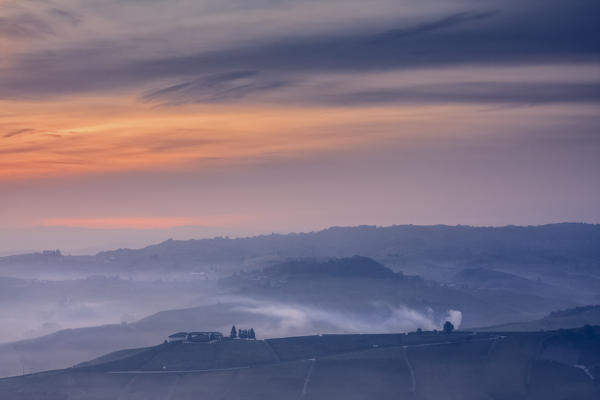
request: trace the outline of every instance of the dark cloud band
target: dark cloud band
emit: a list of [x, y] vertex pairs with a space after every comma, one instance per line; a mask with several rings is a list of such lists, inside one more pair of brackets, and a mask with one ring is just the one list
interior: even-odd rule
[[[500, 3], [488, 10], [465, 10], [399, 27], [382, 26], [379, 34], [365, 33], [359, 28], [352, 31], [282, 39], [274, 38], [240, 42], [227, 48], [182, 56], [130, 61], [118, 44], [98, 44], [77, 50], [39, 53], [15, 60], [13, 68], [0, 72], [0, 96], [5, 98], [66, 93], [145, 87], [155, 87], [141, 94], [144, 100], [173, 103], [238, 101], [286, 88], [316, 73], [356, 73], [401, 69], [412, 69], [480, 64], [491, 65], [511, 65], [557, 63], [600, 63], [600, 30], [595, 16], [600, 15], [600, 2], [589, 0], [576, 1], [551, 0], [543, 3], [527, 2], [502, 8]], [[598, 101], [597, 85], [558, 83], [522, 85], [498, 85], [491, 76], [490, 82], [464, 85], [365, 91], [348, 95], [338, 92], [326, 94], [327, 101], [340, 103], [399, 101], [410, 98], [426, 101], [435, 98], [441, 101], [517, 101], [521, 102]], [[306, 101], [307, 97], [299, 92], [298, 101]]]

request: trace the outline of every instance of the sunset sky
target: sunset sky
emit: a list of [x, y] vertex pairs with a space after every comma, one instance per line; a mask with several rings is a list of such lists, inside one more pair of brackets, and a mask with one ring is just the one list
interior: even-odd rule
[[600, 223], [600, 3], [596, 0], [436, 0], [0, 0], [0, 254], [55, 248], [77, 253], [127, 246], [135, 247], [168, 239], [315, 230], [334, 225], [451, 224], [493, 225], [549, 223], [567, 221]]

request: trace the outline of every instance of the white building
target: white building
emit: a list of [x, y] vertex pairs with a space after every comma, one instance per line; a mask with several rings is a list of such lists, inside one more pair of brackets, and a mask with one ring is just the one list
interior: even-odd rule
[[182, 342], [186, 340], [188, 336], [188, 333], [186, 332], [179, 332], [168, 336], [167, 340], [171, 343], [174, 342]]

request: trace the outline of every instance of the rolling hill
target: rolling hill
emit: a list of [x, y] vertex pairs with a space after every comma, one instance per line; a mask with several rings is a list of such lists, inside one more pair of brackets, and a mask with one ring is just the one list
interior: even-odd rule
[[[0, 344], [0, 377], [17, 374], [23, 371], [32, 372], [65, 367], [85, 361], [122, 348], [149, 346], [163, 339], [174, 330], [185, 330], [191, 326], [204, 330], [228, 331], [233, 323], [254, 327], [260, 335], [266, 332], [273, 337], [327, 332], [332, 333], [353, 333], [369, 329], [373, 332], [404, 332], [418, 329], [438, 329], [449, 318], [464, 327], [495, 325], [511, 322], [524, 322], [539, 318], [550, 311], [574, 305], [570, 300], [532, 292], [529, 285], [509, 291], [502, 287], [504, 280], [498, 279], [500, 287], [459, 287], [393, 271], [369, 257], [354, 257], [321, 259], [309, 258], [293, 259], [261, 269], [236, 273], [220, 281], [220, 288], [217, 293], [208, 286], [188, 283], [171, 292], [174, 299], [196, 290], [205, 294], [199, 306], [161, 311], [133, 323], [113, 324], [62, 330], [52, 334], [32, 339]], [[153, 291], [151, 286], [136, 284], [130, 292], [131, 296], [152, 302], [169, 298], [169, 291]], [[71, 287], [81, 281], [73, 281], [68, 285], [52, 283], [37, 284], [33, 287]], [[530, 281], [503, 273], [492, 272], [492, 278], [508, 275], [509, 281]], [[127, 281], [110, 279], [120, 287], [125, 287]], [[489, 281], [489, 274], [484, 272], [484, 280]], [[93, 279], [104, 284], [104, 280]]]
[[[361, 312], [373, 315], [386, 312], [381, 305], [392, 307], [406, 307], [425, 314], [433, 312], [433, 319], [439, 319], [449, 310], [459, 310], [462, 314], [462, 325], [469, 327], [495, 324], [499, 321], [527, 321], [559, 308], [570, 307], [578, 305], [558, 290], [549, 290], [547, 285], [540, 285], [540, 290], [535, 291], [527, 285], [510, 289], [504, 284], [494, 287], [445, 284], [415, 276], [396, 272], [367, 257], [355, 256], [347, 258], [321, 259], [298, 259], [290, 260], [259, 270], [238, 273], [221, 280], [221, 287], [240, 295], [270, 301], [309, 305], [313, 307], [345, 312]], [[512, 280], [529, 281], [506, 273], [496, 273], [503, 276], [512, 276]]]
[[565, 223], [537, 226], [475, 227], [438, 225], [434, 226], [399, 225], [386, 227], [365, 226], [351, 227], [333, 227], [319, 232], [264, 235], [245, 238], [220, 238], [196, 240], [170, 240], [138, 250], [124, 249], [102, 252], [92, 256], [68, 256], [55, 252], [50, 252], [0, 257], [0, 268], [6, 276], [53, 274], [109, 274], [132, 275], [140, 273], [179, 273], [202, 272], [214, 277], [224, 277], [236, 271], [258, 268], [290, 258], [307, 257], [347, 257], [358, 254], [372, 258], [394, 269], [436, 280], [450, 279], [461, 269], [484, 267], [535, 279], [539, 277], [551, 283], [578, 289], [590, 304], [590, 296], [598, 295], [600, 248], [600, 225]]
[[513, 334], [420, 333], [389, 335], [329, 335], [260, 340], [230, 340], [214, 343], [170, 343], [106, 356], [100, 360], [72, 368], [0, 380], [0, 396], [17, 400], [26, 399], [171, 399], [301, 399], [370, 399], [485, 399], [510, 400], [596, 399], [600, 394], [600, 388], [597, 383], [600, 361], [600, 328], [591, 331], [577, 330]]

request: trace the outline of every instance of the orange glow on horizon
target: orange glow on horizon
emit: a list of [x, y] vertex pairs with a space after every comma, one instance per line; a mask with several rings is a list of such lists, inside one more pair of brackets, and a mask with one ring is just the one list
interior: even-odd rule
[[207, 215], [209, 216], [189, 217], [126, 217], [86, 218], [54, 218], [43, 221], [42, 226], [47, 227], [69, 227], [82, 228], [105, 229], [164, 229], [187, 226], [205, 226], [209, 227], [220, 226], [232, 226], [249, 220], [248, 216], [228, 215]]

